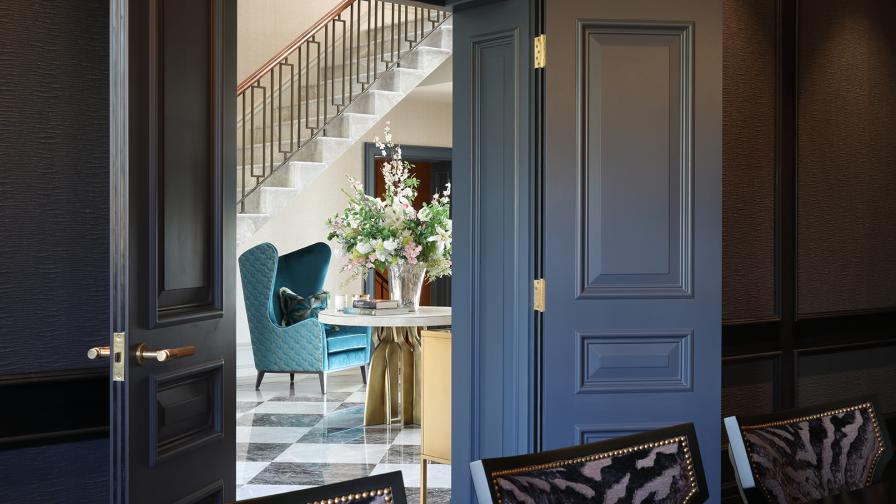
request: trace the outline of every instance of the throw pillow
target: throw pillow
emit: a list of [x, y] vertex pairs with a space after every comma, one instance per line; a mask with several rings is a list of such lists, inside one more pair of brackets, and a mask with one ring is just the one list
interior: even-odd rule
[[295, 293], [286, 287], [281, 287], [279, 291], [280, 304], [282, 313], [281, 326], [288, 326], [300, 322], [309, 318], [316, 318], [319, 311], [325, 309], [327, 305], [327, 297], [328, 293], [325, 291], [312, 295], [306, 298]]

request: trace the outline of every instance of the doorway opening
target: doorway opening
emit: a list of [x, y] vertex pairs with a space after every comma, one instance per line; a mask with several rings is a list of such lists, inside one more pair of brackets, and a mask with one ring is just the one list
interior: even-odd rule
[[[423, 285], [419, 308], [442, 307], [449, 315], [431, 324], [418, 321], [397, 327], [358, 326], [346, 319], [334, 324], [330, 318], [362, 296], [387, 300], [392, 296], [387, 269], [378, 266], [362, 277], [349, 270], [355, 249], [347, 250], [331, 223], [350, 206], [356, 180], [364, 194], [384, 200], [383, 154], [374, 144], [388, 126], [419, 184], [410, 215], [416, 219], [424, 203], [445, 192], [450, 180], [452, 128], [451, 18], [446, 11], [401, 5], [385, 0], [278, 2], [242, 0], [238, 3], [238, 78], [244, 82], [237, 104], [238, 219], [237, 324], [237, 499], [241, 500], [401, 470], [409, 502], [421, 502], [422, 411], [413, 407], [419, 398], [404, 387], [425, 390], [423, 362], [403, 360], [396, 369], [400, 398], [378, 419], [373, 413], [371, 393], [385, 384], [377, 372], [377, 347], [401, 340], [402, 350], [427, 348], [423, 329], [450, 329], [450, 276]], [[267, 346], [259, 326], [293, 324], [283, 287], [318, 309], [324, 338], [318, 349], [288, 346], [289, 335]], [[450, 502], [451, 465], [430, 456], [426, 479], [428, 503]], [[321, 370], [288, 369], [279, 365], [290, 354], [325, 360]], [[330, 258], [313, 267], [300, 257], [311, 249]], [[323, 287], [303, 293], [296, 279], [309, 276]], [[264, 249], [274, 271], [265, 277], [262, 255], [252, 253]], [[286, 59], [263, 72], [271, 55]], [[260, 302], [254, 298], [258, 281], [265, 283]], [[260, 321], [251, 314], [257, 307], [263, 314]], [[365, 337], [369, 341], [368, 356], [363, 357]], [[298, 145], [297, 153], [280, 153]], [[326, 298], [326, 308], [315, 304]]]

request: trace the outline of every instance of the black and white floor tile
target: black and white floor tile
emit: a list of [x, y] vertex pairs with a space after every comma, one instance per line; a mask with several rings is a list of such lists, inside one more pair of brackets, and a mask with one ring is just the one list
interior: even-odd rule
[[[244, 499], [294, 490], [397, 470], [402, 471], [410, 503], [419, 503], [420, 430], [416, 427], [386, 426], [363, 427], [363, 416], [365, 391], [358, 368], [328, 375], [328, 395], [321, 395], [316, 375], [296, 375], [295, 383], [291, 385], [287, 374], [266, 375], [259, 392], [254, 388], [254, 376], [239, 375], [237, 381], [237, 498]], [[450, 465], [431, 464], [428, 473], [428, 503], [445, 504], [450, 502]]]

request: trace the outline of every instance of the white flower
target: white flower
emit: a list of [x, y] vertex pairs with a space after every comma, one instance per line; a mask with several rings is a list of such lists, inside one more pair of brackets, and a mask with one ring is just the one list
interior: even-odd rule
[[383, 242], [383, 248], [391, 253], [398, 247], [399, 244], [397, 240], [392, 239], [388, 239], [384, 241]]
[[386, 208], [383, 213], [383, 221], [386, 226], [392, 228], [400, 227], [404, 220], [403, 210], [401, 207], [391, 206], [393, 207]]
[[368, 242], [360, 242], [356, 245], [356, 249], [360, 254], [365, 255], [369, 253], [373, 249], [372, 245]]
[[423, 207], [417, 214], [417, 218], [422, 222], [428, 222], [431, 216], [429, 207]]
[[451, 243], [451, 221], [448, 220], [445, 227], [436, 227], [436, 234], [428, 238], [427, 241], [434, 242], [436, 243], [438, 254], [442, 254], [445, 249], [450, 247]]

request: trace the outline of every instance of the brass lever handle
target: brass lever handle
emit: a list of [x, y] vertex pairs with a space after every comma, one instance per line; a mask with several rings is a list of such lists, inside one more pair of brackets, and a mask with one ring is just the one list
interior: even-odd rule
[[100, 358], [109, 358], [111, 354], [110, 347], [106, 346], [102, 346], [100, 347], [94, 347], [89, 349], [87, 353], [88, 359], [93, 360]]
[[148, 350], [145, 345], [141, 343], [136, 350], [136, 357], [137, 363], [142, 365], [145, 360], [154, 360], [160, 362], [164, 362], [173, 359], [186, 357], [194, 355], [196, 351], [196, 346], [188, 346], [152, 351]]

